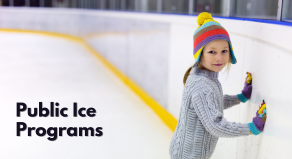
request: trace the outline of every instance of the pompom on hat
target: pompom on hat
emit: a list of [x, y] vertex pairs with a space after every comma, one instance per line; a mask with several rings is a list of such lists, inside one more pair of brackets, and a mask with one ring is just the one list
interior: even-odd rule
[[231, 56], [231, 62], [232, 64], [236, 64], [236, 59], [234, 55], [233, 49], [228, 32], [222, 27], [220, 23], [214, 20], [213, 19], [211, 14], [207, 12], [203, 12], [198, 15], [197, 20], [198, 25], [199, 25], [195, 32], [193, 36], [194, 45], [193, 46], [193, 55], [195, 59], [196, 63], [194, 66], [195, 67], [197, 66], [201, 56], [203, 48], [210, 42], [214, 40], [220, 39], [228, 41], [229, 44], [229, 48]]

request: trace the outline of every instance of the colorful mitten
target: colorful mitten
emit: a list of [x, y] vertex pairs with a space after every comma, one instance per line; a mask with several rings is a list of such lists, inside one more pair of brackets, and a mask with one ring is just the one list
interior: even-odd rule
[[[252, 123], [250, 123], [248, 124], [251, 132], [253, 133], [251, 134], [257, 135], [259, 134], [263, 131], [266, 119], [266, 106], [263, 102], [260, 108], [256, 113], [256, 117], [254, 117]], [[262, 109], [262, 113], [261, 114], [259, 113]]]
[[262, 118], [259, 117], [258, 111], [257, 110], [256, 117], [253, 118], [253, 122], [256, 127], [259, 131], [263, 131], [265, 123], [265, 122], [262, 121]]
[[238, 99], [242, 102], [244, 103], [250, 99], [252, 91], [252, 87], [251, 83], [252, 81], [252, 77], [250, 73], [248, 72], [247, 71], [247, 76], [245, 81], [244, 83], [244, 87], [241, 94], [237, 94]]

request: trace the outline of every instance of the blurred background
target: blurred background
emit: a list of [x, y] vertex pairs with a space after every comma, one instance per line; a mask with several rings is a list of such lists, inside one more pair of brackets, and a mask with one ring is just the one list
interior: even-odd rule
[[[108, 10], [126, 11], [147, 12], [174, 13], [179, 14], [197, 14], [201, 12], [209, 12], [216, 16], [232, 17], [253, 18], [264, 19], [277, 20], [277, 17], [279, 10], [282, 15], [280, 20], [287, 21], [291, 21], [292, 13], [292, 0], [281, 0], [281, 2], [277, 0], [255, 0], [257, 1], [249, 0], [1, 0], [1, 6], [28, 7], [51, 7], [74, 8]], [[283, 4], [278, 8], [278, 2]]]
[[[89, 158], [164, 159], [168, 158], [169, 144], [180, 113], [183, 88], [183, 78], [187, 69], [194, 64], [193, 51], [193, 35], [198, 26], [197, 15], [202, 12], [208, 12], [229, 32], [237, 62], [227, 74], [223, 70], [219, 74], [219, 81], [221, 82], [224, 94], [237, 95], [242, 90], [247, 71], [253, 74], [253, 92], [250, 100], [224, 111], [224, 117], [231, 122], [250, 123], [263, 98], [267, 105], [268, 116], [264, 131], [261, 135], [235, 138], [220, 138], [212, 158], [225, 159], [262, 159], [291, 158], [292, 152], [289, 148], [292, 142], [292, 124], [290, 123], [292, 79], [291, 69], [292, 65], [292, 0], [0, 0], [0, 114], [1, 126], [6, 131], [1, 131], [0, 158]], [[15, 116], [15, 102], [24, 102], [30, 107], [37, 107], [38, 102], [43, 102], [47, 108], [49, 102], [59, 102], [61, 106], [71, 108], [73, 102], [77, 102], [82, 107], [93, 107], [98, 111], [95, 118], [30, 118], [24, 114], [20, 119]], [[28, 126], [43, 127], [62, 126], [67, 127], [71, 126], [104, 127], [104, 137], [70, 137], [66, 134], [53, 142], [46, 140], [48, 136], [39, 137], [34, 134], [30, 138], [25, 131], [17, 138], [15, 131], [15, 122], [26, 122]]]

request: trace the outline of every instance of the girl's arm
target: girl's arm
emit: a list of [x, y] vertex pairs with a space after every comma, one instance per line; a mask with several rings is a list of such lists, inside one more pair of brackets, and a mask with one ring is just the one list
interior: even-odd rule
[[194, 93], [192, 96], [192, 106], [206, 130], [213, 135], [219, 137], [223, 137], [230, 138], [242, 136], [247, 136], [250, 134], [250, 130], [247, 122], [243, 124], [244, 123], [229, 122], [224, 118], [222, 113], [218, 110], [219, 106], [217, 101], [216, 96], [212, 89], [206, 86], [205, 85], [204, 89]]
[[240, 100], [239, 100], [237, 95], [229, 95], [225, 94], [223, 98], [224, 98], [224, 109], [227, 109], [239, 104], [240, 102]]

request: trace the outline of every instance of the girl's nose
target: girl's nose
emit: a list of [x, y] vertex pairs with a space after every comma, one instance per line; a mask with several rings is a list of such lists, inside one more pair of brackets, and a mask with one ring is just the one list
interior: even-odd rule
[[216, 59], [217, 63], [218, 62], [222, 61], [223, 57], [222, 54], [217, 54]]

